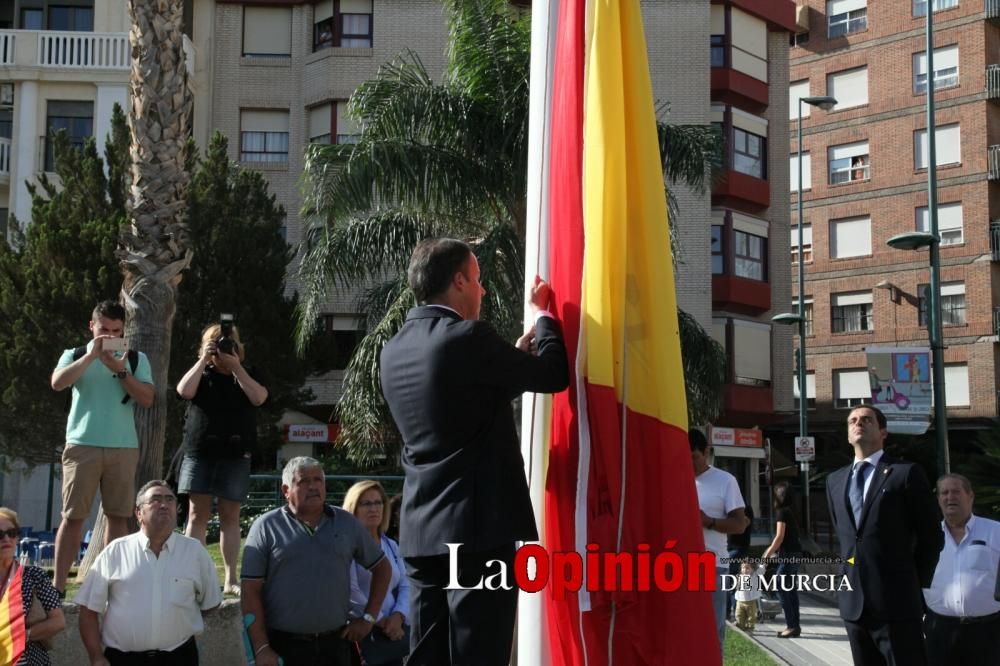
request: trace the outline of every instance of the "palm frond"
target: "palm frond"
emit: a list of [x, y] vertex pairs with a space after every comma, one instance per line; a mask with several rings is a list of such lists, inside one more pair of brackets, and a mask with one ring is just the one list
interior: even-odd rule
[[721, 345], [710, 336], [691, 315], [678, 308], [678, 318], [688, 411], [689, 424], [703, 424], [712, 421], [722, 410], [723, 387], [726, 381], [726, 370], [727, 364], [725, 352]]
[[662, 169], [667, 183], [682, 183], [702, 195], [720, 171], [722, 160], [722, 139], [717, 129], [709, 125], [672, 125], [660, 122], [657, 127]]

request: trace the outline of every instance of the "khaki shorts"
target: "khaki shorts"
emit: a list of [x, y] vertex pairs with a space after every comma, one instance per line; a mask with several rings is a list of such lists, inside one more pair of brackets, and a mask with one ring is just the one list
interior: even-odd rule
[[62, 457], [62, 500], [63, 504], [62, 517], [66, 519], [85, 519], [89, 515], [98, 487], [100, 487], [104, 514], [114, 517], [132, 517], [135, 506], [135, 476], [139, 454], [138, 448], [117, 448], [67, 444]]

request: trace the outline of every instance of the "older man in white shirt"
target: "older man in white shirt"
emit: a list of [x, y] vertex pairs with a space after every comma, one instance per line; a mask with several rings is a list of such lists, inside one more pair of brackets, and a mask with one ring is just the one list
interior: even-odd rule
[[[200, 542], [174, 531], [177, 519], [177, 498], [164, 481], [150, 481], [139, 490], [136, 499], [136, 514], [141, 531], [114, 541], [98, 556], [75, 600], [80, 607], [80, 634], [93, 666], [186, 666], [198, 664], [198, 653], [194, 637], [203, 632], [202, 611], [217, 607], [222, 601], [218, 577], [212, 560]], [[98, 615], [103, 615], [103, 627], [98, 624]]]
[[944, 543], [930, 588], [923, 591], [928, 610], [924, 624], [930, 666], [957, 664], [965, 666], [995, 665], [1000, 657], [1000, 604], [993, 595], [1000, 558], [1000, 522], [972, 515], [974, 495], [969, 480], [958, 474], [945, 474], [937, 482], [937, 497], [943, 516]]

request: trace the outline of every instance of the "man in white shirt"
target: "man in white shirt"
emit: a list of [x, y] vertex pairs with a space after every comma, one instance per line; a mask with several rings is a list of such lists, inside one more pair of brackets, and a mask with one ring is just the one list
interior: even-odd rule
[[962, 664], [968, 666], [995, 664], [1000, 655], [1000, 604], [993, 595], [1000, 558], [1000, 522], [972, 515], [974, 496], [969, 480], [960, 474], [945, 474], [937, 481], [937, 499], [944, 518], [941, 524], [944, 535], [944, 543], [930, 588], [923, 590], [927, 608], [924, 626], [930, 665]]
[[712, 596], [720, 647], [722, 649], [725, 635], [727, 594], [722, 585], [722, 576], [728, 572], [727, 555], [727, 535], [742, 533], [749, 523], [744, 510], [745, 504], [736, 479], [729, 473], [709, 465], [707, 461], [709, 446], [703, 433], [693, 429], [689, 431], [689, 439], [706, 549], [716, 555], [716, 588]]
[[[217, 607], [222, 601], [218, 577], [212, 560], [200, 542], [173, 531], [177, 521], [177, 499], [165, 481], [149, 481], [139, 491], [136, 498], [136, 514], [141, 531], [113, 541], [97, 558], [75, 599], [80, 608], [79, 626], [81, 637], [93, 666], [189, 666], [199, 663], [195, 637], [203, 632], [202, 611]], [[99, 626], [98, 615], [103, 615], [103, 625]]]

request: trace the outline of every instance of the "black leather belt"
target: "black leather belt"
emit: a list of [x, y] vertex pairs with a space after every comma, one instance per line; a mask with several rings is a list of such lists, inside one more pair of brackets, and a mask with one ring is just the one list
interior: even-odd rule
[[160, 656], [168, 655], [172, 655], [185, 648], [190, 644], [195, 642], [193, 635], [189, 640], [172, 650], [157, 650], [135, 651], [123, 651], [115, 648], [107, 647], [105, 651], [118, 654], [132, 656], [140, 656], [146, 659], [154, 659]]
[[928, 612], [936, 618], [946, 622], [957, 624], [982, 624], [1000, 621], [1000, 612], [984, 616], [947, 616], [936, 613], [928, 609]]
[[268, 630], [275, 638], [294, 641], [315, 642], [333, 638], [341, 640], [340, 633], [340, 629], [333, 630], [315, 633], [295, 633], [274, 629]]

